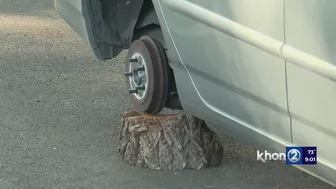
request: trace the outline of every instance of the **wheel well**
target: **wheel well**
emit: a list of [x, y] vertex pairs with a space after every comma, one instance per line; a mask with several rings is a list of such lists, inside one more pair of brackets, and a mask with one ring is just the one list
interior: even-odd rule
[[[152, 0], [136, 0], [132, 1], [116, 0], [98, 0], [94, 1], [86, 0], [83, 7], [83, 15], [85, 12], [85, 19], [87, 30], [90, 31], [88, 37], [92, 48], [95, 54], [99, 59], [104, 60], [115, 58], [122, 50], [129, 48], [132, 42], [144, 36], [148, 36], [153, 38], [160, 42], [164, 49], [167, 51], [167, 49], [160, 25]], [[172, 84], [166, 107], [175, 108], [181, 108], [178, 98], [174, 76], [173, 70], [170, 68]], [[170, 63], [170, 58], [166, 52], [168, 60]]]
[[[167, 52], [167, 49], [163, 35], [157, 15], [157, 14], [151, 0], [144, 0], [144, 2], [136, 24], [133, 32], [132, 41], [139, 39], [143, 36], [149, 36], [159, 41], [163, 47], [165, 49], [168, 60], [170, 63], [170, 59]], [[169, 73], [171, 82], [169, 87], [168, 98], [165, 107], [175, 109], [183, 109], [180, 102], [178, 97], [174, 74], [169, 63]]]
[[159, 23], [152, 0], [138, 0], [134, 1], [116, 0], [97, 0], [93, 1], [89, 0], [83, 0], [83, 13], [88, 33], [88, 40], [97, 58], [103, 60], [107, 60], [116, 57], [123, 49], [128, 49], [133, 41], [144, 35], [152, 37], [158, 40], [165, 47], [166, 47]]
[[155, 9], [153, 5], [152, 0], [144, 0], [144, 2], [136, 24], [133, 32], [132, 41], [136, 40], [143, 36], [149, 36], [154, 38], [158, 40], [163, 46], [166, 50], [166, 47], [164, 39], [160, 25]]

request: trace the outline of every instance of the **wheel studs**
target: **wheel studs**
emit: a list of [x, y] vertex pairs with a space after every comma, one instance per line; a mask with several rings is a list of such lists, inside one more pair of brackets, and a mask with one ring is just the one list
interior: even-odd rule
[[130, 69], [133, 69], [132, 71], [130, 70], [128, 72], [124, 72], [124, 76], [129, 77], [131, 83], [131, 87], [132, 88], [128, 89], [129, 94], [135, 94], [135, 95], [140, 91], [144, 91], [146, 88], [142, 80], [143, 75], [146, 74], [142, 71], [145, 71], [145, 65], [141, 64], [141, 58], [139, 61], [138, 58], [140, 57], [134, 56], [136, 58], [129, 58], [128, 61], [130, 63], [137, 63], [132, 66], [130, 65]]
[[137, 58], [129, 58], [128, 61], [129, 63], [133, 63], [138, 61]]
[[136, 68], [133, 70], [137, 72], [140, 71], [144, 71], [145, 69], [144, 65], [141, 66]]
[[145, 90], [145, 86], [143, 85], [139, 86], [136, 86], [135, 89], [130, 89], [127, 91], [131, 94], [138, 93], [138, 90]]
[[143, 86], [136, 86], [136, 90], [145, 90], [145, 86], [141, 85]]
[[136, 89], [130, 89], [127, 91], [131, 94], [137, 93], [139, 91]]
[[125, 72], [124, 75], [127, 76], [132, 76], [132, 72]]

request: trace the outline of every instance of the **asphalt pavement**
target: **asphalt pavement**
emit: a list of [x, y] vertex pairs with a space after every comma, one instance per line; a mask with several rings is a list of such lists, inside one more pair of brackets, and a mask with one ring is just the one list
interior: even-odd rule
[[255, 189], [328, 189], [332, 187], [313, 177], [281, 162], [263, 163], [256, 160], [256, 149], [237, 140], [222, 135], [225, 157], [221, 166], [202, 170], [166, 171], [156, 171], [134, 167], [126, 164], [121, 160], [117, 150], [118, 140], [118, 131], [121, 115], [129, 106], [123, 74], [125, 51], [113, 60], [104, 62], [96, 59], [88, 45], [79, 38], [54, 10], [53, 5], [53, 0], [0, 0], [0, 189], [15, 188], [70, 188], [98, 188], [127, 189], [134, 188], [141, 189], [186, 188]]

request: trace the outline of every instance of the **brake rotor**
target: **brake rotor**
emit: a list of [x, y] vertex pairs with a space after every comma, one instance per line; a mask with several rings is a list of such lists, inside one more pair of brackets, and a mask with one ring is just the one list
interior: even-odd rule
[[170, 84], [170, 70], [164, 48], [162, 46], [158, 41], [152, 38], [145, 36], [133, 42], [130, 47], [128, 51], [127, 57], [129, 61], [126, 65], [126, 70], [125, 74], [126, 78], [126, 83], [129, 90], [130, 99], [134, 109], [139, 112], [144, 112], [150, 114], [156, 114], [160, 112], [163, 108], [167, 100]]

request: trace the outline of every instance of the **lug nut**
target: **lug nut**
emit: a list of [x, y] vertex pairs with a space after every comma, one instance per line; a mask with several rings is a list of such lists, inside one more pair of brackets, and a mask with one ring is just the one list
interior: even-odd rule
[[124, 75], [127, 76], [132, 76], [132, 72], [125, 72]]
[[137, 58], [129, 58], [128, 61], [129, 63], [136, 62], [137, 62]]
[[145, 86], [141, 85], [143, 86], [136, 86], [136, 90], [145, 90]]
[[136, 89], [129, 89], [128, 91], [130, 94], [137, 93], [139, 91]]

